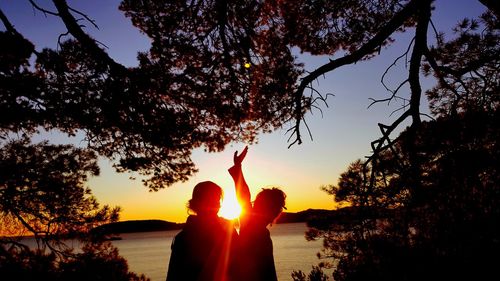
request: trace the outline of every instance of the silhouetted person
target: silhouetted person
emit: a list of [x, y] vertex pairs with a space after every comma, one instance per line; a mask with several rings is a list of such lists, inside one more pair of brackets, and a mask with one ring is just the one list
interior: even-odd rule
[[237, 250], [234, 262], [237, 274], [237, 281], [273, 281], [277, 280], [277, 276], [274, 262], [272, 241], [267, 226], [273, 222], [279, 215], [285, 207], [285, 200], [286, 196], [284, 192], [277, 188], [265, 189], [258, 193], [252, 207], [250, 199], [251, 197], [249, 189], [242, 172], [241, 164], [246, 155], [248, 147], [247, 146], [239, 156], [236, 151], [234, 157], [234, 166], [228, 169], [235, 182], [237, 196], [243, 211], [240, 216], [240, 233]]
[[192, 199], [189, 200], [188, 208], [197, 215], [190, 215], [182, 231], [176, 235], [172, 243], [172, 251], [166, 281], [221, 281], [230, 280], [228, 272], [231, 253], [234, 251], [237, 235], [232, 223], [217, 216], [220, 207], [220, 203], [222, 196], [222, 189], [216, 184], [209, 181], [199, 183], [193, 188]]

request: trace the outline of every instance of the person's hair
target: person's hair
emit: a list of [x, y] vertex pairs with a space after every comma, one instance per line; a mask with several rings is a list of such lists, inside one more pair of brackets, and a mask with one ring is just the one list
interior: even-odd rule
[[257, 213], [269, 217], [271, 221], [275, 219], [281, 213], [283, 209], [286, 209], [285, 204], [286, 194], [278, 188], [274, 187], [272, 188], [264, 188], [258, 193], [254, 202], [253, 210]]
[[190, 210], [197, 214], [204, 211], [218, 211], [220, 208], [220, 201], [223, 196], [223, 191], [221, 187], [214, 183], [210, 181], [199, 182], [193, 189], [192, 198], [188, 202], [187, 206], [189, 210]]

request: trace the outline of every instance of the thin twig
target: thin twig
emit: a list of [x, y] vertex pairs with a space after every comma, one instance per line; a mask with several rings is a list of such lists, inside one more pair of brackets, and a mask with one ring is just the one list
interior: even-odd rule
[[389, 106], [391, 100], [392, 100], [398, 97], [397, 94], [402, 87], [403, 86], [410, 81], [407, 79], [403, 80], [393, 92], [392, 90], [392, 94], [390, 97], [383, 99], [376, 99], [370, 98], [368, 99], [373, 101], [369, 104], [367, 108], [369, 108], [373, 105], [377, 103], [383, 102], [387, 101]]
[[304, 123], [304, 125], [305, 125], [310, 137], [311, 141], [313, 141], [313, 137], [310, 129], [305, 119], [306, 118], [302, 118], [302, 119]]
[[69, 6], [68, 7], [69, 10], [82, 16], [89, 22], [97, 29], [99, 29], [98, 25], [95, 22], [95, 20], [91, 19], [89, 16], [84, 13], [73, 8]]
[[63, 33], [58, 36], [58, 42], [57, 40], [58, 44], [57, 45], [62, 48], [62, 46], [61, 39], [66, 36], [70, 34], [70, 32], [68, 31], [64, 33]]
[[35, 1], [31, 0], [28, 1], [31, 3], [32, 7], [44, 13], [44, 14], [46, 18], [48, 13], [49, 14], [55, 16], [59, 16], [59, 14], [58, 13], [47, 10], [38, 5]]
[[413, 37], [408, 46], [407, 50], [401, 55], [395, 59], [389, 67], [387, 67], [380, 79], [381, 83], [385, 88], [387, 91], [392, 92], [394, 91], [390, 89], [386, 86], [385, 81], [385, 77], [388, 73], [391, 68], [395, 66], [396, 66], [396, 64], [401, 58], [406, 57], [410, 50], [415, 40], [415, 37]]

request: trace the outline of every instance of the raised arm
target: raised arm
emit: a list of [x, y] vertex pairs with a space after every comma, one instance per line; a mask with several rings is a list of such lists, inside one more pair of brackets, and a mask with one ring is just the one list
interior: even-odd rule
[[234, 165], [228, 170], [233, 179], [235, 183], [236, 196], [240, 205], [242, 209], [242, 212], [240, 216], [240, 222], [245, 223], [247, 217], [249, 216], [252, 209], [251, 202], [251, 196], [249, 188], [244, 178], [241, 165], [248, 151], [248, 147], [244, 147], [246, 148], [238, 156], [238, 150], [234, 154]]

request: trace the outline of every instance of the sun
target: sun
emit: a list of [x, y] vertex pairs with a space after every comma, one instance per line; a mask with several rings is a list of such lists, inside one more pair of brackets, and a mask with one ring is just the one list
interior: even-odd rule
[[223, 201], [222, 202], [221, 207], [218, 215], [226, 219], [231, 220], [235, 219], [239, 217], [241, 212], [241, 207], [237, 201], [236, 197], [234, 195], [232, 196], [225, 196]]

